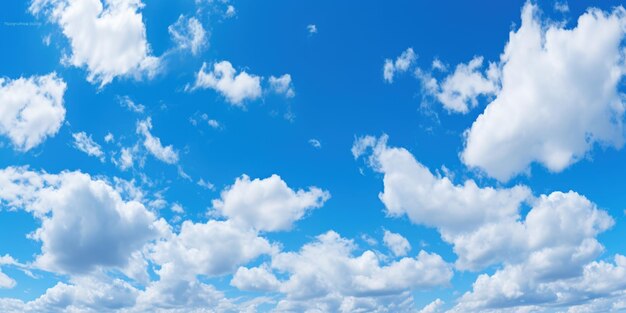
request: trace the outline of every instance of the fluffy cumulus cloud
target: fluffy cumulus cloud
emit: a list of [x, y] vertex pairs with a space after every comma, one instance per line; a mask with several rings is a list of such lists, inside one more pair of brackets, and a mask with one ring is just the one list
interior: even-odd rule
[[104, 153], [102, 150], [101, 146], [92, 139], [91, 135], [88, 135], [84, 132], [77, 133], [73, 133], [72, 136], [74, 140], [74, 147], [90, 156], [98, 158], [102, 161], [104, 161]]
[[103, 86], [109, 83], [116, 77], [132, 77], [137, 78], [154, 75], [159, 65], [159, 59], [151, 55], [150, 46], [146, 37], [146, 30], [140, 10], [144, 4], [139, 0], [87, 0], [83, 1], [63, 0], [33, 0], [29, 9], [34, 15], [44, 14], [52, 22], [58, 24], [70, 44], [72, 54], [65, 56], [64, 61], [76, 67], [86, 67], [88, 74], [88, 81], [99, 84]]
[[63, 99], [66, 88], [66, 83], [54, 73], [48, 75], [14, 79], [0, 78], [0, 134], [8, 137], [15, 148], [20, 151], [27, 151], [40, 144], [48, 137], [54, 136], [60, 128], [65, 118], [66, 111], [63, 103]]
[[132, 253], [141, 249], [146, 242], [157, 237], [163, 226], [159, 220], [138, 201], [123, 201], [121, 194], [105, 181], [93, 178], [80, 172], [63, 172], [59, 174], [49, 174], [31, 171], [24, 168], [9, 167], [0, 171], [0, 199], [4, 206], [28, 211], [41, 221], [41, 225], [30, 237], [41, 242], [41, 254], [36, 257], [35, 265], [40, 268], [63, 273], [75, 274], [86, 273], [98, 268], [124, 268], [128, 265]]
[[415, 61], [417, 57], [413, 49], [408, 47], [401, 55], [397, 57], [395, 61], [391, 59], [386, 59], [384, 63], [383, 70], [383, 76], [384, 80], [388, 83], [392, 83], [395, 75], [398, 73], [406, 72], [409, 68]]
[[214, 90], [226, 98], [229, 103], [236, 106], [243, 106], [245, 100], [253, 100], [258, 98], [262, 95], [261, 81], [261, 77], [249, 74], [244, 71], [238, 72], [229, 61], [222, 61], [213, 64], [210, 70], [205, 62], [196, 76], [196, 80], [193, 86], [189, 88], [191, 90], [200, 88], [204, 89], [209, 88]]
[[[622, 257], [616, 257], [616, 265], [593, 262], [604, 249], [596, 237], [615, 223], [609, 215], [583, 196], [575, 192], [555, 192], [533, 197], [527, 187], [517, 186], [507, 189], [482, 188], [469, 179], [462, 185], [455, 185], [446, 177], [435, 176], [405, 149], [388, 147], [385, 138], [362, 137], [355, 145], [355, 151], [368, 155], [367, 161], [374, 170], [383, 173], [384, 190], [379, 196], [390, 215], [407, 215], [412, 222], [436, 228], [445, 242], [451, 243], [457, 258], [455, 265], [460, 270], [481, 270], [491, 265], [502, 265], [493, 275], [481, 274], [473, 285], [473, 290], [461, 297], [455, 310], [461, 312], [543, 304], [568, 305], [588, 299], [583, 283], [578, 291], [571, 282], [579, 280], [600, 279], [600, 274], [589, 274], [589, 268], [618, 271], [614, 269], [622, 265]], [[523, 217], [522, 207], [525, 203], [531, 208]], [[615, 286], [610, 286], [603, 292], [608, 293], [617, 291]]]
[[464, 163], [470, 167], [480, 169], [495, 178], [505, 181], [519, 173], [527, 171], [533, 162], [538, 162], [553, 172], [558, 172], [585, 157], [595, 145], [622, 147], [624, 140], [623, 120], [625, 107], [623, 97], [618, 88], [625, 72], [625, 57], [622, 44], [626, 30], [626, 15], [623, 8], [617, 8], [610, 12], [591, 9], [579, 17], [576, 27], [570, 29], [558, 24], [542, 21], [536, 5], [529, 3], [523, 7], [520, 28], [510, 33], [508, 42], [499, 60], [500, 86], [493, 99], [465, 134], [466, 144], [461, 156]]
[[208, 35], [200, 22], [194, 17], [187, 18], [181, 14], [176, 22], [167, 28], [172, 39], [179, 49], [184, 50], [189, 50], [193, 55], [197, 55], [207, 44]]
[[288, 98], [291, 98], [295, 96], [295, 93], [292, 82], [291, 75], [285, 74], [279, 77], [270, 76], [269, 80], [270, 88], [275, 93], [283, 95]]
[[[483, 62], [483, 57], [475, 57], [467, 64], [459, 64], [453, 73], [439, 81], [430, 74], [420, 69], [416, 70], [415, 74], [421, 81], [425, 92], [435, 97], [448, 111], [462, 113], [468, 113], [470, 108], [476, 107], [478, 103], [478, 97], [482, 95], [487, 96], [497, 93], [497, 81], [499, 73], [497, 66], [493, 63], [490, 64], [486, 75], [480, 72]], [[440, 61], [436, 60], [433, 63], [433, 68], [440, 69], [444, 68]]]
[[300, 219], [310, 210], [321, 207], [330, 197], [330, 193], [316, 187], [311, 187], [307, 190], [300, 189], [296, 191], [292, 189], [277, 175], [273, 175], [267, 178], [251, 180], [248, 176], [244, 175], [235, 181], [233, 185], [225, 189], [221, 194], [221, 198], [213, 200], [213, 207], [221, 215], [236, 223], [262, 231], [278, 231], [291, 229], [294, 222]]
[[[179, 158], [178, 153], [173, 147], [172, 145], [164, 146], [162, 144], [160, 138], [153, 136], [151, 132], [152, 126], [151, 119], [149, 118], [145, 120], [138, 121], [136, 130], [138, 134], [140, 134], [144, 136], [143, 146], [147, 149], [148, 152], [158, 159], [166, 163], [171, 164], [177, 163]], [[124, 169], [132, 165], [132, 156], [129, 150], [124, 150], [123, 148], [121, 163]]]
[[195, 223], [188, 221], [184, 222], [178, 234], [173, 234], [168, 238], [157, 243], [152, 250], [150, 258], [161, 267], [158, 272], [162, 279], [194, 279], [197, 275], [210, 276], [224, 275], [233, 271], [240, 265], [245, 264], [263, 254], [270, 254], [274, 248], [266, 239], [259, 237], [254, 230], [242, 228], [229, 221], [219, 221], [211, 220], [205, 223]]
[[[439, 256], [421, 250], [416, 257], [407, 257], [384, 264], [373, 251], [366, 251], [359, 255], [353, 255], [357, 248], [353, 241], [344, 238], [335, 232], [330, 231], [316, 237], [315, 241], [305, 245], [297, 252], [282, 252], [272, 256], [271, 264], [255, 268], [239, 268], [230, 284], [244, 290], [256, 290], [277, 291], [285, 294], [287, 298], [278, 303], [276, 310], [280, 312], [285, 311], [303, 311], [316, 309], [326, 312], [352, 312], [361, 310], [384, 311], [388, 308], [393, 312], [400, 311], [397, 307], [413, 302], [406, 295], [407, 290], [430, 288], [447, 284], [452, 276], [451, 267]], [[288, 275], [284, 280], [278, 280], [271, 270]]]

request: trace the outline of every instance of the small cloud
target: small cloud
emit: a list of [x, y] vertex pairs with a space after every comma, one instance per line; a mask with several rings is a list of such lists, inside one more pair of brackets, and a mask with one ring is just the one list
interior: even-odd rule
[[100, 145], [95, 142], [90, 135], [88, 135], [84, 132], [80, 132], [78, 133], [73, 133], [72, 136], [74, 139], [74, 147], [79, 150], [87, 154], [87, 155], [96, 157], [100, 159], [100, 161], [104, 162], [104, 154], [102, 150]]
[[393, 78], [396, 73], [406, 72], [409, 68], [415, 61], [417, 58], [417, 56], [412, 48], [408, 48], [399, 56], [397, 57], [395, 61], [391, 59], [386, 59], [383, 68], [383, 76], [384, 80], [388, 83], [393, 83]]
[[118, 96], [117, 99], [121, 106], [133, 112], [138, 113], [144, 113], [145, 108], [144, 105], [140, 104], [136, 104], [130, 97], [126, 96]]
[[564, 14], [569, 12], [569, 7], [567, 2], [566, 1], [560, 2], [558, 1], [554, 3], [554, 10], [556, 11]]
[[174, 203], [171, 208], [172, 211], [176, 213], [183, 214], [185, 211], [183, 207], [178, 203]]
[[310, 145], [317, 149], [320, 149], [322, 147], [321, 143], [318, 139], [312, 138], [313, 139], [309, 139], [309, 141], [308, 141]]
[[307, 26], [307, 30], [310, 36], [311, 35], [316, 34], [318, 32], [317, 28], [315, 24], [310, 24], [308, 25]]
[[207, 122], [209, 126], [210, 126], [215, 129], [220, 128], [220, 124], [217, 120], [213, 119], [209, 119]]
[[292, 80], [290, 74], [285, 74], [279, 77], [270, 76], [269, 81], [271, 90], [277, 94], [281, 94], [288, 98], [291, 98], [295, 96], [295, 92], [293, 87]]
[[225, 13], [225, 17], [227, 18], [231, 18], [235, 16], [236, 14], [236, 10], [234, 6], [232, 5], [228, 5], [228, 6]]
[[114, 135], [110, 132], [105, 135], [104, 140], [106, 143], [110, 143], [114, 141]]
[[197, 185], [198, 185], [206, 189], [213, 190], [215, 189], [215, 185], [208, 181], [206, 181], [201, 178], [197, 181]]

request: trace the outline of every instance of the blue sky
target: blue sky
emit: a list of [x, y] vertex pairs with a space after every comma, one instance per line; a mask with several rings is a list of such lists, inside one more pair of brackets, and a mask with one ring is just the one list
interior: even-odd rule
[[624, 103], [626, 12], [619, 1], [587, 2], [520, 1], [436, 2], [238, 1], [38, 0], [3, 3], [0, 18], [0, 204], [0, 312], [609, 312], [626, 310], [626, 260], [623, 242], [626, 205]]

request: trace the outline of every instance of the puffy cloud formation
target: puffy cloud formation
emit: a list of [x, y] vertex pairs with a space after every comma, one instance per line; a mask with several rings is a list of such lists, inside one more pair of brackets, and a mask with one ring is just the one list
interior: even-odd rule
[[181, 14], [176, 22], [168, 27], [168, 31], [172, 39], [179, 49], [184, 50], [189, 50], [194, 55], [196, 55], [207, 45], [208, 35], [200, 22], [194, 17], [187, 18]]
[[210, 276], [223, 275], [234, 271], [240, 265], [245, 264], [255, 259], [262, 254], [270, 254], [274, 248], [266, 239], [259, 237], [254, 230], [239, 227], [230, 221], [219, 221], [211, 220], [205, 223], [195, 223], [188, 221], [183, 222], [180, 232], [176, 234], [171, 234], [167, 239], [157, 242], [151, 252], [150, 258], [161, 267], [158, 271], [160, 278], [168, 280], [177, 280], [194, 279], [197, 275]]
[[409, 68], [415, 61], [417, 57], [413, 49], [408, 47], [401, 55], [396, 58], [395, 62], [391, 59], [386, 59], [384, 63], [383, 70], [383, 76], [384, 80], [388, 83], [392, 83], [395, 74], [398, 73], [406, 72]]
[[35, 265], [40, 268], [68, 274], [86, 273], [100, 267], [122, 269], [128, 265], [133, 252], [140, 250], [147, 241], [154, 239], [162, 232], [163, 224], [139, 202], [123, 200], [120, 193], [103, 180], [95, 179], [80, 172], [63, 172], [57, 175], [31, 171], [24, 168], [8, 167], [0, 171], [0, 200], [4, 206], [25, 210], [30, 212], [41, 221], [41, 225], [30, 237], [42, 243], [41, 254], [36, 257]]
[[[538, 162], [553, 172], [558, 172], [585, 157], [596, 144], [621, 148], [624, 142], [623, 122], [625, 105], [619, 87], [626, 69], [624, 50], [622, 46], [626, 29], [626, 14], [622, 6], [608, 13], [592, 8], [579, 17], [575, 28], [569, 29], [559, 24], [541, 21], [536, 4], [527, 3], [523, 8], [520, 28], [510, 33], [509, 40], [499, 60], [500, 86], [493, 99], [465, 134], [465, 148], [461, 155], [462, 161], [470, 167], [481, 169], [491, 176], [503, 181], [528, 170], [531, 163]], [[469, 82], [478, 79], [480, 73], [463, 79]]]
[[243, 175], [231, 186], [222, 191], [220, 199], [213, 200], [213, 208], [223, 216], [236, 223], [262, 231], [282, 231], [291, 229], [294, 222], [302, 218], [310, 210], [321, 207], [330, 197], [330, 193], [316, 187], [311, 187], [307, 190], [300, 189], [296, 191], [292, 189], [277, 175], [273, 175], [267, 178], [250, 180], [249, 176]]
[[[314, 242], [304, 245], [299, 252], [283, 252], [272, 256], [271, 268], [278, 272], [289, 274], [287, 280], [279, 281], [266, 266], [249, 269], [241, 267], [235, 274], [230, 284], [244, 290], [254, 290], [279, 291], [287, 296], [286, 300], [279, 301], [276, 311], [301, 311], [316, 308], [326, 312], [351, 312], [368, 307], [372, 310], [400, 305], [407, 300], [405, 292], [412, 289], [423, 289], [447, 284], [452, 276], [451, 268], [440, 256], [422, 251], [415, 258], [407, 257], [383, 265], [377, 255], [371, 251], [366, 251], [358, 256], [353, 256], [356, 246], [353, 241], [343, 238], [335, 232], [330, 231], [317, 237]], [[396, 301], [399, 296], [403, 301]]]
[[395, 256], [405, 256], [411, 250], [411, 246], [408, 240], [404, 237], [402, 235], [385, 230], [384, 233], [383, 240], [384, 244], [388, 247]]
[[[458, 64], [454, 72], [446, 77], [440, 82], [420, 69], [416, 70], [415, 74], [421, 80], [424, 87], [424, 91], [435, 97], [448, 111], [463, 113], [469, 112], [469, 109], [477, 106], [478, 102], [477, 97], [483, 95], [492, 95], [496, 93], [498, 88], [496, 83], [499, 75], [498, 69], [494, 63], [490, 64], [486, 76], [480, 72], [483, 62], [483, 57], [475, 57], [467, 64]], [[433, 68], [438, 69], [444, 69], [440, 61], [436, 60], [433, 63]]]
[[20, 78], [13, 80], [0, 77], [0, 134], [8, 137], [15, 148], [20, 151], [27, 151], [40, 144], [48, 137], [54, 136], [60, 128], [65, 118], [66, 111], [63, 103], [63, 99], [66, 88], [66, 83], [54, 73], [42, 76], [32, 76], [28, 78]]
[[84, 132], [77, 133], [73, 133], [72, 136], [74, 140], [74, 147], [90, 156], [98, 157], [101, 161], [104, 161], [104, 153], [100, 145], [95, 142], [90, 135], [88, 135]]
[[279, 77], [272, 76], [271, 75], [269, 79], [270, 89], [277, 94], [281, 94], [288, 98], [291, 98], [295, 96], [295, 92], [293, 86], [291, 76], [290, 74], [285, 74]]
[[[463, 312], [506, 307], [549, 303], [554, 304], [570, 304], [587, 299], [582, 292], [566, 289], [571, 280], [585, 279], [584, 274], [588, 267], [598, 268], [592, 261], [604, 250], [596, 237], [614, 224], [613, 219], [583, 196], [572, 191], [565, 193], [559, 191], [533, 198], [528, 187], [518, 186], [507, 189], [481, 188], [469, 179], [462, 185], [455, 185], [446, 177], [436, 177], [405, 149], [387, 147], [387, 137], [365, 137], [358, 139], [354, 149], [357, 156], [370, 152], [367, 161], [373, 169], [383, 174], [384, 191], [379, 195], [389, 214], [396, 216], [405, 215], [414, 223], [437, 228], [443, 240], [453, 245], [453, 250], [458, 257], [455, 263], [457, 269], [481, 270], [492, 264], [500, 264], [504, 267], [492, 275], [483, 274], [474, 282], [473, 290], [461, 298], [456, 310]], [[524, 217], [521, 212], [523, 204], [528, 204], [531, 208]], [[569, 298], [561, 299], [567, 290]], [[619, 265], [622, 259], [615, 262]]]
[[64, 61], [76, 67], [86, 67], [88, 71], [88, 81], [92, 83], [99, 83], [101, 87], [109, 83], [116, 77], [132, 77], [153, 76], [158, 68], [160, 59], [151, 55], [150, 46], [146, 38], [146, 29], [139, 11], [143, 6], [141, 0], [88, 0], [81, 1], [69, 0], [33, 0], [30, 6], [30, 12], [36, 15], [43, 13], [48, 17], [51, 22], [58, 24], [65, 36], [69, 41], [71, 49], [71, 55], [65, 57]]
[[[177, 151], [175, 151], [172, 145], [162, 146], [160, 138], [153, 136], [150, 131], [152, 128], [151, 118], [147, 119], [142, 121], [138, 121], [136, 132], [144, 136], [143, 146], [147, 149], [148, 152], [158, 159], [169, 164], [174, 164], [178, 162], [179, 157]], [[122, 150], [122, 159], [120, 160], [123, 168], [127, 168], [132, 165], [132, 156], [129, 150]]]
[[186, 88], [191, 90], [200, 88], [204, 89], [209, 88], [214, 90], [224, 96], [229, 103], [236, 106], [243, 106], [243, 102], [247, 100], [253, 100], [258, 98], [262, 95], [261, 78], [255, 75], [251, 75], [244, 71], [238, 73], [229, 61], [222, 61], [213, 64], [213, 70], [208, 69], [206, 63], [204, 63], [196, 76], [196, 80], [193, 86]]

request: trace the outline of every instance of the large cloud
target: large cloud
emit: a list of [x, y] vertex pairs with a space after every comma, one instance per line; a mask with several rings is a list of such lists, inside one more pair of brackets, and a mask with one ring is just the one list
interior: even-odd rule
[[137, 78], [154, 75], [159, 65], [159, 59], [151, 55], [150, 47], [146, 38], [146, 29], [139, 11], [143, 6], [142, 0], [105, 0], [103, 4], [100, 0], [33, 0], [29, 10], [34, 14], [45, 13], [51, 21], [58, 24], [69, 41], [72, 53], [63, 60], [76, 67], [86, 67], [88, 71], [88, 81], [99, 84], [103, 86], [109, 83], [116, 77], [122, 77], [129, 76]]
[[300, 219], [310, 210], [321, 207], [326, 200], [330, 198], [330, 193], [316, 187], [311, 187], [307, 190], [300, 189], [296, 191], [292, 189], [277, 175], [273, 175], [267, 178], [250, 180], [248, 176], [244, 175], [235, 181], [233, 185], [225, 189], [221, 194], [221, 198], [213, 200], [213, 207], [222, 215], [237, 223], [262, 231], [278, 231], [291, 229], [294, 222]]
[[[550, 303], [554, 305], [569, 304], [587, 299], [583, 292], [571, 292], [567, 301], [560, 298], [568, 288], [555, 288], [547, 286], [566, 286], [569, 280], [581, 279], [593, 260], [604, 250], [596, 237], [614, 224], [613, 218], [583, 196], [571, 191], [565, 193], [558, 192], [532, 197], [527, 187], [519, 186], [508, 189], [480, 188], [472, 181], [466, 181], [464, 185], [454, 185], [448, 178], [434, 176], [405, 149], [388, 147], [386, 138], [363, 137], [356, 142], [354, 150], [357, 156], [368, 152], [368, 146], [373, 149], [367, 160], [375, 170], [384, 174], [384, 190], [379, 197], [391, 215], [407, 215], [412, 222], [437, 228], [443, 240], [451, 244], [457, 257], [456, 264], [457, 269], [481, 270], [493, 264], [504, 266], [491, 276], [483, 274], [475, 282], [473, 291], [463, 296], [458, 308], [461, 312], [484, 309]], [[523, 217], [522, 208], [525, 203], [531, 208]], [[623, 263], [619, 257], [617, 264]]]
[[103, 180], [95, 179], [80, 172], [63, 172], [57, 175], [31, 171], [24, 168], [9, 167], [0, 171], [0, 199], [5, 206], [22, 209], [33, 213], [41, 222], [41, 226], [31, 236], [42, 243], [41, 254], [37, 256], [35, 263], [37, 267], [52, 271], [71, 274], [78, 274], [90, 272], [98, 268], [117, 268], [122, 270], [128, 266], [133, 253], [141, 249], [145, 243], [158, 237], [164, 227], [163, 221], [158, 221], [155, 216], [140, 203], [135, 201], [124, 201], [120, 193]]
[[559, 24], [540, 21], [537, 5], [527, 3], [523, 8], [520, 28], [511, 32], [509, 40], [500, 58], [501, 86], [494, 99], [466, 133], [466, 144], [461, 156], [466, 165], [484, 170], [487, 174], [500, 180], [507, 180], [518, 173], [526, 171], [532, 162], [539, 162], [553, 172], [558, 172], [581, 159], [598, 143], [604, 146], [622, 147], [624, 140], [623, 118], [624, 110], [623, 96], [618, 89], [626, 68], [622, 44], [626, 30], [626, 15], [622, 6], [609, 13], [593, 9], [580, 16], [576, 28], [568, 29]]
[[[299, 252], [284, 252], [272, 256], [271, 266], [263, 266], [249, 269], [242, 267], [235, 274], [230, 284], [244, 290], [279, 291], [287, 296], [286, 300], [280, 302], [277, 308], [278, 311], [300, 310], [324, 307], [323, 311], [333, 312], [337, 311], [348, 312], [356, 310], [363, 304], [380, 309], [389, 304], [390, 299], [402, 298], [392, 305], [397, 305], [407, 300], [403, 295], [408, 290], [430, 288], [447, 284], [453, 275], [450, 266], [438, 255], [420, 251], [416, 257], [405, 257], [382, 265], [382, 259], [372, 251], [366, 251], [357, 256], [352, 255], [357, 248], [353, 241], [343, 238], [333, 230], [316, 237], [314, 242], [304, 245]], [[288, 274], [287, 279], [280, 282], [271, 271]]]
[[275, 249], [265, 238], [259, 237], [254, 230], [241, 228], [229, 221], [221, 221], [211, 220], [205, 223], [195, 223], [188, 221], [184, 222], [178, 234], [173, 234], [165, 240], [159, 241], [153, 248], [150, 256], [153, 261], [160, 266], [158, 273], [162, 279], [173, 280], [193, 280], [197, 275], [208, 276], [214, 276], [227, 274], [234, 271], [238, 266], [249, 262], [264, 254], [271, 254]]
[[63, 103], [63, 99], [66, 88], [66, 83], [54, 73], [43, 76], [34, 76], [27, 78], [21, 78], [13, 80], [0, 78], [0, 134], [7, 136], [17, 150], [27, 151], [40, 144], [48, 137], [54, 136], [60, 128], [65, 118], [66, 111]]

